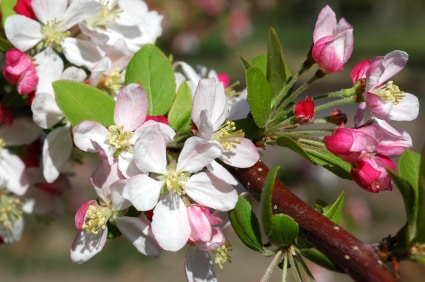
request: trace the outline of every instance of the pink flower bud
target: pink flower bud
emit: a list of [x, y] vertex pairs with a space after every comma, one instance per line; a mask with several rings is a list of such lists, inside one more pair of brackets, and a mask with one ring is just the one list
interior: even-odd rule
[[370, 152], [374, 152], [377, 145], [376, 137], [363, 131], [365, 130], [346, 128], [337, 128], [332, 135], [324, 137], [325, 144], [328, 150], [333, 153], [337, 155], [346, 161], [350, 162], [354, 162], [364, 154]]
[[299, 102], [295, 105], [294, 110], [295, 121], [299, 123], [306, 123], [312, 120], [314, 116], [314, 108], [315, 104], [313, 98], [306, 97], [305, 99]]
[[230, 86], [230, 77], [225, 73], [218, 73], [217, 76], [218, 80], [223, 83], [224, 88], [226, 88]]
[[36, 19], [35, 13], [34, 12], [32, 8], [32, 0], [18, 0], [14, 8], [14, 10], [17, 14], [25, 16], [32, 19]]
[[5, 61], [5, 65], [3, 69], [3, 75], [7, 81], [18, 84], [17, 87], [18, 93], [22, 95], [24, 94], [28, 94], [34, 91], [38, 83], [38, 77], [35, 66], [34, 66], [30, 57], [26, 54], [15, 48], [6, 51]]
[[336, 109], [332, 111], [330, 115], [326, 117], [326, 120], [331, 123], [335, 124], [339, 126], [342, 126], [347, 123], [347, 115], [339, 110], [340, 109]]
[[152, 120], [158, 122], [163, 123], [168, 125], [169, 124], [168, 119], [164, 116], [146, 116], [145, 122], [149, 120]]
[[367, 76], [367, 73], [369, 69], [371, 64], [371, 60], [365, 60], [360, 62], [355, 66], [354, 66], [350, 74], [350, 77], [354, 85], [358, 80], [365, 80]]
[[318, 17], [313, 34], [313, 41], [312, 56], [314, 60], [325, 73], [342, 72], [344, 64], [349, 60], [353, 50], [353, 27], [342, 17], [337, 24], [336, 16], [333, 10], [329, 6], [325, 6], [321, 11]]
[[210, 241], [213, 235], [213, 229], [212, 225], [216, 224], [221, 223], [222, 220], [218, 217], [211, 214], [208, 208], [200, 206], [194, 205], [190, 205], [187, 209], [187, 211], [191, 228], [191, 233], [189, 239], [192, 242], [206, 242]]
[[387, 190], [392, 191], [392, 181], [386, 169], [396, 170], [394, 164], [388, 157], [380, 155], [374, 155], [372, 156], [367, 156], [361, 159], [354, 163], [351, 173], [353, 180], [362, 188], [370, 192], [377, 193], [381, 191]]

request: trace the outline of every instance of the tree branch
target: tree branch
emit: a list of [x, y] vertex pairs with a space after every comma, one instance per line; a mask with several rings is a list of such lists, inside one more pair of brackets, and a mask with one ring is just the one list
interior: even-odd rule
[[[377, 256], [373, 247], [361, 241], [319, 213], [291, 192], [287, 187], [277, 180], [276, 181], [273, 190], [272, 200], [274, 212], [287, 214], [292, 217], [298, 222], [300, 230], [300, 235], [307, 240], [328, 257], [343, 271], [356, 281], [366, 282], [385, 281], [398, 281], [389, 268]], [[238, 169], [232, 168], [232, 172], [254, 197], [259, 201], [266, 174], [270, 170], [260, 160], [254, 167], [243, 169]]]

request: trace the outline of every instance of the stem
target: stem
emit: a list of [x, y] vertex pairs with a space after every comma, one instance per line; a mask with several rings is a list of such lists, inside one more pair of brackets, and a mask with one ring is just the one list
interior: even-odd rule
[[[378, 258], [373, 247], [361, 241], [319, 213], [291, 192], [287, 187], [276, 179], [272, 196], [272, 203], [275, 208], [273, 212], [287, 214], [295, 219], [299, 225], [300, 231], [300, 235], [314, 245], [317, 249], [323, 253], [330, 259], [343, 271], [356, 281], [367, 282], [383, 281], [392, 282], [398, 281], [392, 273], [390, 269]], [[266, 175], [269, 169], [260, 161], [250, 168], [232, 168], [231, 171], [255, 198], [259, 200]]]
[[345, 97], [345, 98], [330, 102], [315, 107], [314, 112], [317, 112], [326, 109], [330, 108], [334, 108], [336, 106], [342, 105], [350, 103], [355, 102], [355, 96], [351, 96], [349, 97]]
[[278, 250], [275, 255], [272, 261], [267, 268], [266, 271], [260, 281], [263, 282], [268, 282], [274, 270], [277, 266], [281, 260], [282, 258], [283, 251], [282, 250]]

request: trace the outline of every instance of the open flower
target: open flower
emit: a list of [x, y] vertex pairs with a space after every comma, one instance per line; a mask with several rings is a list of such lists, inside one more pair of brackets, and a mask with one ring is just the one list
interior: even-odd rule
[[143, 89], [137, 84], [130, 84], [121, 89], [118, 95], [114, 111], [114, 117], [115, 125], [112, 125], [107, 128], [95, 121], [84, 121], [77, 125], [73, 130], [74, 136], [74, 142], [77, 147], [86, 152], [98, 152], [101, 157], [108, 160], [110, 165], [117, 160], [120, 170], [124, 173], [126, 173], [133, 157], [133, 146], [140, 133], [136, 130], [142, 125], [145, 120], [147, 111], [148, 103], [146, 95]]
[[321, 11], [316, 22], [313, 37], [312, 57], [322, 70], [326, 73], [332, 73], [342, 71], [344, 65], [349, 59], [353, 50], [353, 27], [342, 17], [337, 24], [336, 16], [333, 10], [329, 6], [325, 6]]
[[366, 83], [364, 97], [367, 109], [375, 118], [386, 120], [409, 121], [417, 118], [419, 111], [419, 102], [417, 97], [413, 94], [401, 91], [397, 85], [390, 79], [405, 67], [408, 59], [408, 55], [405, 51], [395, 50], [383, 56], [377, 57], [371, 61], [363, 61], [353, 68], [351, 75], [353, 82], [360, 79], [365, 79]]
[[149, 120], [141, 129], [142, 133], [136, 143], [134, 149], [134, 155], [136, 166], [149, 174], [140, 174], [132, 177], [128, 180], [123, 194], [133, 205], [137, 209], [141, 211], [148, 211], [153, 209], [152, 228], [153, 233], [160, 246], [166, 250], [177, 251], [185, 245], [190, 237], [191, 231], [187, 209], [187, 203], [193, 202], [206, 207], [222, 211], [228, 211], [235, 206], [237, 199], [237, 192], [233, 187], [215, 176], [202, 171], [211, 161], [219, 156], [221, 151], [217, 144], [211, 143], [201, 139], [192, 137], [186, 140], [183, 148], [177, 160], [167, 162], [166, 147], [173, 139], [175, 132], [167, 125]]

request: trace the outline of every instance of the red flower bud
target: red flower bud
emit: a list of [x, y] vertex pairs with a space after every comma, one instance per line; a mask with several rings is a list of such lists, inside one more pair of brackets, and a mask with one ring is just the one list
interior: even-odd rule
[[294, 110], [295, 121], [299, 123], [304, 123], [308, 122], [312, 120], [314, 115], [314, 106], [315, 106], [313, 98], [306, 97], [305, 99], [299, 102], [295, 105]]

